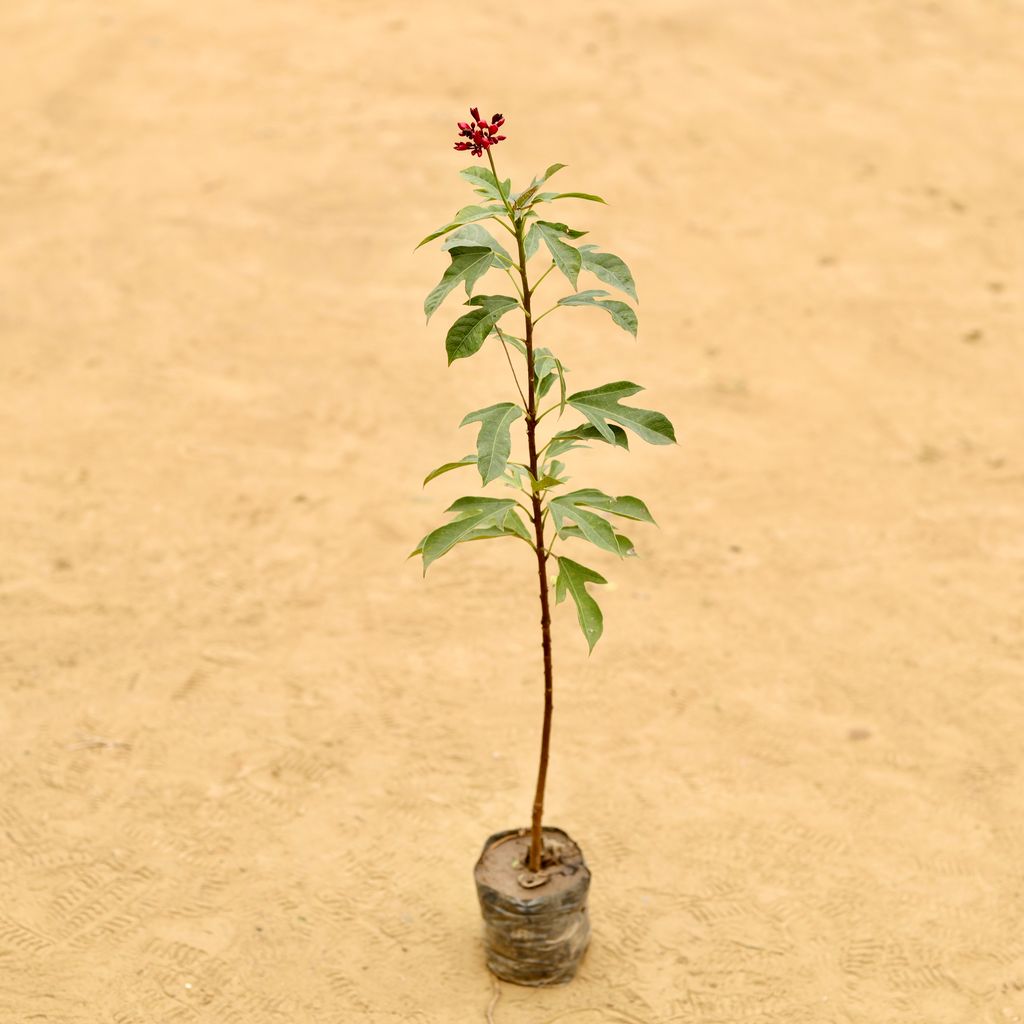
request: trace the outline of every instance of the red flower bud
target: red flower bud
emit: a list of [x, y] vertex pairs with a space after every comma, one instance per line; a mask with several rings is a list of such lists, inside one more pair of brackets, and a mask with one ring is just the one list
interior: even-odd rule
[[469, 109], [473, 120], [469, 122], [457, 122], [460, 138], [454, 145], [454, 149], [460, 151], [470, 151], [476, 157], [481, 157], [484, 151], [500, 142], [505, 140], [505, 136], [500, 136], [495, 133], [501, 127], [505, 119], [501, 114], [495, 114], [489, 123], [481, 119], [478, 108], [474, 107]]

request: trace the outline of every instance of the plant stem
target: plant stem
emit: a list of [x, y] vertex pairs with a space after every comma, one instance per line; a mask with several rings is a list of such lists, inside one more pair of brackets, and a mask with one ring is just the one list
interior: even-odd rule
[[[528, 867], [534, 873], [542, 867], [542, 823], [545, 787], [549, 757], [553, 703], [551, 637], [551, 627], [544, 533], [544, 513], [541, 497], [534, 492], [531, 497], [533, 523], [535, 532], [541, 614], [541, 625], [545, 688], [542, 739], [537, 783], [532, 812], [531, 838]], [[531, 311], [531, 294], [526, 265], [524, 220], [517, 216], [502, 187], [490, 149], [487, 155], [502, 200], [514, 224], [522, 286], [522, 304], [524, 309], [526, 358], [528, 371], [526, 424], [530, 471], [535, 481], [539, 479], [536, 428], [538, 420], [536, 408], [536, 379], [533, 349], [533, 323]]]
[[[499, 194], [516, 230], [513, 232], [516, 236], [518, 242], [520, 233], [513, 208], [505, 194], [501, 181], [498, 175], [490, 148], [487, 148], [487, 154], [491, 169]], [[519, 268], [523, 276], [525, 290], [525, 253], [521, 245], [519, 252], [520, 258], [520, 263]]]
[[[540, 495], [535, 493], [531, 497], [533, 523], [536, 540], [536, 549], [541, 615], [541, 632], [544, 675], [544, 714], [538, 775], [532, 811], [531, 836], [528, 869], [536, 873], [542, 866], [542, 825], [545, 789], [549, 758], [553, 700], [553, 687], [551, 627], [542, 502]], [[539, 479], [536, 429], [538, 420], [536, 405], [536, 379], [533, 349], [533, 324], [531, 312], [531, 291], [527, 275], [523, 220], [515, 219], [516, 234], [523, 293], [526, 356], [528, 371], [526, 424], [530, 471], [535, 479]]]

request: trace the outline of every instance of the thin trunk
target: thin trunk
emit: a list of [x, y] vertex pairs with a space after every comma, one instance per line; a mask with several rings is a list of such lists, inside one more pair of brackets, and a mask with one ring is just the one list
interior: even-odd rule
[[[541, 626], [545, 689], [542, 739], [538, 775], [532, 813], [531, 841], [528, 868], [532, 872], [540, 871], [542, 856], [542, 824], [545, 788], [549, 756], [553, 700], [550, 613], [545, 544], [541, 498], [536, 494], [532, 494], [532, 517], [535, 535], [541, 611]], [[537, 419], [535, 370], [533, 352], [533, 326], [531, 310], [531, 294], [526, 271], [526, 257], [524, 241], [525, 223], [517, 219], [515, 223], [523, 291], [523, 303], [525, 311], [525, 342], [528, 371], [528, 404], [526, 422], [530, 471], [535, 479], [539, 479], [536, 433]]]

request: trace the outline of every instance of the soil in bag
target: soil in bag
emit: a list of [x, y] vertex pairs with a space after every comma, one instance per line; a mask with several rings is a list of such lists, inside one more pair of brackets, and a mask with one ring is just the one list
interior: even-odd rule
[[527, 868], [530, 839], [529, 831], [524, 829], [501, 832], [489, 838], [473, 872], [485, 926], [485, 947], [488, 968], [500, 979], [523, 985], [542, 986], [566, 983], [574, 976], [589, 942], [590, 930], [587, 908], [590, 874], [578, 845], [561, 829], [545, 828], [543, 832], [546, 857], [540, 871], [533, 875]]

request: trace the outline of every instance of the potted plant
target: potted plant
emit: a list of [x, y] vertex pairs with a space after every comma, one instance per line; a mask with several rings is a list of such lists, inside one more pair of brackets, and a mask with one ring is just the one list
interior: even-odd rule
[[[545, 985], [568, 981], [575, 973], [590, 938], [586, 901], [591, 876], [578, 846], [564, 831], [542, 824], [549, 757], [553, 685], [551, 615], [552, 574], [555, 604], [570, 596], [590, 651], [603, 633], [603, 615], [587, 586], [606, 583], [605, 577], [563, 553], [568, 541], [588, 543], [622, 558], [636, 553], [631, 540], [620, 532], [621, 520], [654, 523], [646, 504], [634, 496], [612, 496], [592, 487], [569, 489], [563, 456], [598, 441], [627, 450], [629, 432], [657, 446], [676, 441], [672, 424], [660, 413], [623, 403], [643, 389], [625, 380], [568, 392], [565, 367], [557, 353], [537, 344], [538, 325], [550, 314], [577, 306], [603, 309], [616, 325], [636, 337], [637, 317], [630, 305], [601, 288], [579, 288], [580, 274], [588, 273], [637, 302], [634, 279], [622, 259], [591, 244], [577, 244], [586, 233], [566, 225], [545, 211], [564, 200], [605, 201], [592, 193], [543, 191], [548, 180], [565, 166], [556, 162], [519, 192], [498, 175], [493, 156], [505, 119], [497, 113], [488, 122], [472, 107], [469, 121], [459, 123], [456, 150], [487, 158], [489, 168], [477, 164], [460, 171], [479, 197], [419, 244], [440, 238], [451, 262], [423, 304], [428, 321], [451, 291], [463, 284], [470, 309], [453, 322], [446, 335], [448, 365], [477, 353], [492, 336], [511, 368], [518, 400], [503, 401], [468, 413], [460, 425], [478, 424], [476, 452], [429, 472], [423, 485], [444, 473], [474, 466], [484, 486], [499, 481], [511, 496], [462, 496], [446, 510], [454, 518], [426, 535], [412, 554], [422, 556], [424, 570], [460, 543], [510, 537], [528, 546], [538, 574], [544, 689], [544, 711], [538, 774], [530, 827], [497, 833], [488, 838], [474, 872], [483, 917], [488, 967], [500, 978], [522, 984]], [[567, 279], [572, 290], [538, 313], [538, 291], [554, 271]], [[477, 286], [488, 272], [507, 275], [513, 294], [478, 293]], [[540, 437], [541, 422], [569, 414], [582, 420]], [[512, 459], [512, 427], [522, 421], [526, 455]], [[513, 334], [505, 318], [522, 317], [522, 334]], [[540, 252], [546, 265], [537, 273], [532, 269]]]

